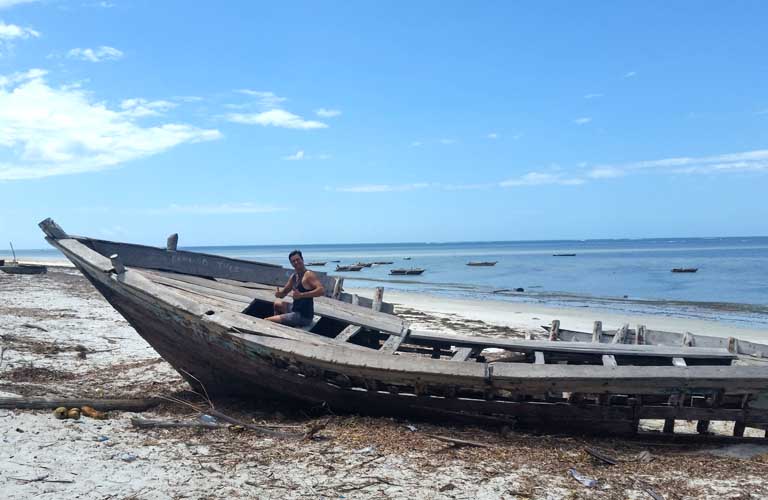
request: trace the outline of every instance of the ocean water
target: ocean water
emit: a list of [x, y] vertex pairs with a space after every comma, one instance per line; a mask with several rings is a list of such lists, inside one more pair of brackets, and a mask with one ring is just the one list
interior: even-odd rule
[[[768, 328], [768, 237], [745, 237], [741, 238], [674, 238], [617, 240], [486, 242], [316, 245], [301, 246], [306, 261], [329, 261], [325, 266], [310, 268], [343, 276], [347, 287], [379, 287], [449, 296], [542, 303], [575, 307], [595, 307], [621, 312], [662, 314], [720, 320], [749, 327]], [[273, 263], [288, 267], [288, 253], [295, 247], [283, 246], [218, 246], [187, 248], [194, 251]], [[395, 263], [365, 268], [359, 272], [336, 272], [334, 260], [340, 260], [341, 265], [364, 261], [388, 260]], [[17, 251], [19, 258], [41, 259], [62, 257], [54, 250]], [[422, 268], [426, 271], [420, 276], [390, 276], [390, 268]], [[470, 261], [498, 261], [494, 267], [473, 267], [465, 265]], [[696, 267], [697, 273], [671, 273], [675, 267]], [[576, 256], [552, 256], [557, 253], [572, 253]], [[524, 292], [514, 292], [515, 288], [523, 288]]]

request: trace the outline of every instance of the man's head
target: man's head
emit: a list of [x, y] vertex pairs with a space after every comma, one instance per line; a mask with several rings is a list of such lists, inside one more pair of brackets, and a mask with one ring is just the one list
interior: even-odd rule
[[303, 256], [300, 250], [293, 250], [289, 255], [289, 260], [294, 269], [299, 270], [303, 268], [304, 266]]

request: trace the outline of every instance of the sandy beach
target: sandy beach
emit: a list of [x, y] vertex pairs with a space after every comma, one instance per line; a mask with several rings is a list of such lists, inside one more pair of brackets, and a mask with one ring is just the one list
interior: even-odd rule
[[[242, 421], [298, 433], [325, 425], [312, 439], [290, 440], [261, 436], [249, 430], [184, 428], [137, 429], [130, 418], [197, 420], [200, 415], [186, 406], [169, 402], [144, 413], [111, 411], [108, 419], [56, 420], [50, 410], [1, 409], [0, 487], [4, 498], [124, 498], [147, 499], [186, 498], [576, 498], [637, 499], [652, 498], [649, 490], [665, 498], [762, 498], [768, 495], [768, 486], [763, 478], [768, 462], [768, 446], [749, 444], [729, 445], [678, 445], [607, 438], [522, 433], [514, 430], [440, 425], [434, 423], [300, 411], [268, 402], [217, 402], [217, 409]], [[73, 268], [55, 267], [44, 276], [0, 276], [0, 397], [25, 396], [97, 398], [145, 398], [151, 396], [171, 396], [197, 402], [182, 379]], [[609, 329], [625, 322], [642, 323], [654, 328], [756, 339], [768, 333], [707, 322], [655, 316], [625, 318], [589, 310], [570, 310], [504, 302], [459, 300], [387, 291], [384, 299], [397, 305], [396, 312], [411, 320], [414, 328], [499, 336], [543, 335], [542, 326], [558, 318], [566, 328], [589, 329], [596, 318]], [[600, 465], [585, 452], [586, 447], [596, 448], [618, 460], [617, 466]], [[428, 434], [475, 441], [486, 447], [456, 447], [432, 438]], [[569, 474], [569, 469], [598, 482], [596, 487], [584, 486]], [[354, 290], [364, 296], [372, 290]]]

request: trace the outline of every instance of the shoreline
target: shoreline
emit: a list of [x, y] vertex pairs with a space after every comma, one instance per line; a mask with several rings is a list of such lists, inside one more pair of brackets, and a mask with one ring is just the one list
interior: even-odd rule
[[[722, 337], [733, 337], [760, 342], [768, 342], [768, 329], [737, 326], [720, 321], [647, 314], [623, 314], [608, 310], [593, 307], [585, 308], [570, 308], [557, 306], [498, 300], [485, 300], [466, 298], [451, 298], [424, 293], [416, 293], [385, 289], [384, 300], [407, 308], [445, 316], [453, 316], [466, 320], [483, 322], [505, 328], [531, 331], [544, 334], [543, 325], [549, 325], [555, 319], [559, 319], [562, 328], [591, 332], [594, 320], [600, 320], [606, 330], [619, 328], [623, 323], [629, 323], [633, 327], [638, 324], [644, 324], [648, 329], [682, 332], [689, 332]], [[347, 288], [346, 291], [371, 298], [373, 294], [373, 288]]]

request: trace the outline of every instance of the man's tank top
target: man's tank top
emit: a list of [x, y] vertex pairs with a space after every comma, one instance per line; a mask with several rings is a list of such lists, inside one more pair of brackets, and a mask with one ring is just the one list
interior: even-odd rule
[[[302, 317], [311, 319], [314, 315], [313, 298], [304, 298], [300, 299], [294, 299], [292, 310], [300, 314]], [[304, 287], [302, 283], [303, 273], [300, 276], [298, 272], [293, 275], [294, 282], [292, 287], [302, 293], [310, 291]]]

